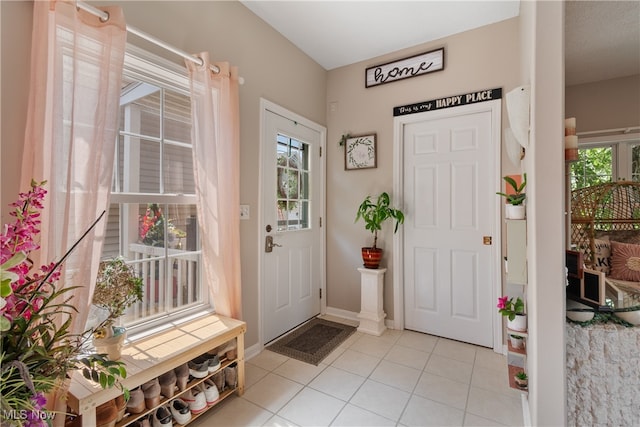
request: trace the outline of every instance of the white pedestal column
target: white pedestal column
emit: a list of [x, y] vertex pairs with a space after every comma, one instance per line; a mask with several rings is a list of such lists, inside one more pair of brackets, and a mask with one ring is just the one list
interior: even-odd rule
[[357, 268], [361, 275], [361, 311], [358, 315], [360, 322], [358, 331], [369, 334], [380, 336], [386, 328], [384, 322], [386, 315], [383, 310], [383, 292], [384, 276], [386, 269], [377, 269]]

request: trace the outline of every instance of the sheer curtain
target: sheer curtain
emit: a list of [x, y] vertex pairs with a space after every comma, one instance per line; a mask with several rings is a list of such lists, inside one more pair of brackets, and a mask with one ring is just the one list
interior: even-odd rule
[[239, 117], [238, 90], [238, 70], [227, 63], [215, 63], [220, 69], [219, 73], [211, 72], [208, 53], [202, 53], [203, 67], [187, 60], [191, 86], [192, 126], [192, 138], [197, 200], [198, 220], [201, 233], [201, 246], [207, 284], [217, 313], [237, 319], [241, 319], [241, 285], [239, 235]]
[[[126, 39], [126, 27], [123, 13], [119, 7], [105, 7], [111, 18], [105, 23], [91, 14], [76, 10], [73, 4], [60, 1], [35, 1], [32, 40], [30, 90], [21, 179], [21, 189], [27, 190], [32, 179], [38, 181], [47, 180], [45, 188], [48, 192], [41, 218], [41, 248], [33, 262], [38, 265], [61, 259], [64, 254], [103, 211], [107, 209], [112, 177], [121, 79]], [[70, 328], [71, 333], [83, 333], [97, 272], [106, 223], [106, 216], [81, 243], [64, 265], [59, 286], [81, 286], [74, 290], [72, 304], [78, 308]]]

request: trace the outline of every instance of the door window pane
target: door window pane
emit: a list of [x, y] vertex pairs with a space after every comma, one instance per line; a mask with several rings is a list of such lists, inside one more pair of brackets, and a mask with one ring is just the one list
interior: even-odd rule
[[277, 138], [277, 184], [276, 182], [278, 231], [289, 231], [310, 228], [309, 216], [310, 192], [309, 185], [310, 181], [309, 160], [309, 145], [301, 141], [279, 134]]

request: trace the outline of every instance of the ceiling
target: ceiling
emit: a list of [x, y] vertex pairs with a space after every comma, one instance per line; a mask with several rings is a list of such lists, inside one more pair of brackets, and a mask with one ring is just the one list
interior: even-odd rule
[[[269, 1], [239, 0], [247, 7], [327, 70], [351, 64], [514, 17], [519, 15], [520, 0], [444, 1], [431, 0], [421, 1]], [[569, 85], [640, 74], [640, 1], [619, 1], [607, 0], [595, 1], [571, 0], [566, 2], [566, 23], [565, 82]]]

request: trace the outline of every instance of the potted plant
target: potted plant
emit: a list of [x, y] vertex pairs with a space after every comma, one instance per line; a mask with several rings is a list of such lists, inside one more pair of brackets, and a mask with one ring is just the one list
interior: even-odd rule
[[511, 334], [509, 335], [511, 346], [515, 349], [520, 349], [524, 348], [524, 337], [515, 334]]
[[92, 303], [106, 312], [106, 319], [94, 330], [94, 345], [98, 351], [106, 353], [111, 360], [116, 360], [120, 358], [121, 350], [126, 334], [124, 328], [114, 326], [115, 322], [123, 315], [127, 308], [136, 303], [142, 301], [143, 287], [143, 280], [136, 275], [132, 267], [126, 264], [121, 256], [100, 262]]
[[507, 203], [505, 213], [506, 218], [511, 219], [525, 219], [525, 209], [524, 202], [526, 198], [526, 194], [523, 191], [527, 183], [527, 178], [526, 173], [524, 173], [522, 182], [518, 185], [514, 178], [510, 176], [504, 176], [503, 178], [512, 191], [508, 193], [502, 192], [495, 193], [506, 198]]
[[514, 379], [517, 386], [521, 389], [527, 389], [528, 385], [528, 378], [527, 374], [523, 371], [519, 371], [514, 375]]
[[387, 192], [383, 192], [377, 198], [375, 203], [371, 200], [371, 196], [367, 196], [358, 209], [356, 218], [356, 222], [361, 218], [365, 223], [365, 228], [373, 233], [374, 237], [373, 246], [362, 248], [362, 256], [365, 268], [378, 269], [383, 250], [377, 247], [377, 232], [382, 229], [382, 225], [388, 218], [393, 218], [396, 220], [394, 233], [397, 232], [399, 225], [404, 222], [404, 215], [401, 210], [390, 207], [390, 198]]
[[506, 296], [498, 297], [498, 302], [497, 307], [502, 315], [508, 318], [507, 327], [511, 330], [523, 332], [527, 330], [527, 320], [526, 315], [524, 312], [524, 301], [519, 296], [515, 300]]

